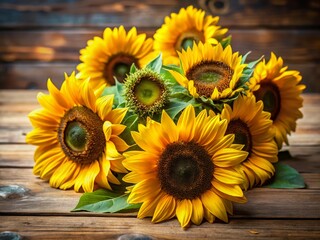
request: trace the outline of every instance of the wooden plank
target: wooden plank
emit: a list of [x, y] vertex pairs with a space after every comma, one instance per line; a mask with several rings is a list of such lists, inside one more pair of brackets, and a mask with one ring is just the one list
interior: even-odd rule
[[[102, 37], [103, 29], [93, 30], [89, 29], [51, 30], [28, 30], [23, 29], [14, 31], [10, 30], [0, 32], [0, 60], [5, 62], [20, 61], [78, 61], [79, 57], [79, 50], [85, 47], [88, 40], [96, 36]], [[285, 62], [309, 62], [319, 60], [320, 52], [320, 42], [319, 44], [320, 33], [318, 30], [302, 29], [285, 29], [281, 30], [273, 29], [230, 29], [228, 33], [232, 35], [232, 46], [234, 51], [238, 51], [243, 54], [252, 51], [248, 58], [250, 60], [257, 59], [264, 54], [268, 59], [272, 51], [285, 59]], [[149, 37], [153, 36], [155, 29], [138, 29], [139, 33], [146, 33]]]
[[0, 64], [0, 89], [46, 89], [47, 78], [51, 78], [56, 85], [60, 87], [64, 79], [64, 73], [71, 74], [71, 72], [76, 70], [77, 63], [62, 62], [58, 63], [31, 63], [27, 62], [25, 63], [21, 63], [3, 64], [5, 63]]
[[[64, 75], [65, 71], [69, 76], [73, 71], [76, 71], [76, 67], [78, 63], [74, 62], [57, 62], [51, 63], [25, 62], [16, 62], [12, 63], [0, 63], [0, 89], [46, 89], [47, 78], [51, 78], [56, 86], [60, 87], [64, 79]], [[289, 65], [290, 69], [300, 71], [303, 78], [302, 82], [307, 86], [304, 92], [319, 93], [320, 91], [320, 86], [319, 82], [320, 76], [320, 70], [318, 62], [305, 62], [303, 63], [288, 63], [285, 65]]]
[[[307, 217], [311, 219], [320, 218], [320, 211], [318, 204], [320, 200], [319, 181], [319, 173], [315, 173], [306, 178], [309, 189], [278, 189], [256, 188], [247, 192], [246, 195], [249, 200], [247, 204], [235, 204], [234, 218], [298, 218], [302, 219]], [[67, 191], [63, 191], [55, 189], [49, 187], [48, 183], [36, 177], [32, 173], [32, 169], [26, 168], [0, 168], [0, 186], [16, 185], [21, 186], [29, 190], [26, 196], [0, 201], [0, 215], [4, 214], [9, 215], [15, 214], [22, 215], [28, 214], [45, 215], [78, 215], [82, 213], [73, 213], [69, 212], [77, 205], [80, 195], [71, 190]], [[111, 216], [114, 214], [105, 214]]]
[[221, 1], [217, 2], [213, 0], [196, 0], [178, 1], [164, 0], [124, 1], [86, 0], [79, 2], [54, 0], [48, 1], [44, 1], [34, 0], [26, 2], [22, 1], [12, 3], [10, 0], [3, 0], [0, 5], [0, 27], [4, 28], [35, 27], [84, 27], [111, 26], [123, 24], [144, 27], [149, 27], [160, 26], [163, 22], [164, 17], [174, 12], [178, 12], [181, 7], [186, 7], [190, 5], [203, 8], [210, 13], [221, 16], [221, 24], [228, 26], [272, 26], [276, 27], [283, 26], [319, 26], [319, 5], [317, 0], [301, 1]]
[[193, 225], [185, 231], [181, 229], [177, 221], [172, 220], [158, 224], [152, 224], [150, 219], [120, 218], [112, 217], [62, 217], [40, 216], [1, 216], [2, 224], [0, 227], [0, 231], [8, 231], [17, 232], [23, 237], [29, 239], [68, 239], [72, 240], [85, 239], [120, 239], [137, 239], [139, 238], [120, 238], [121, 235], [141, 234], [146, 237], [141, 239], [200, 239], [232, 239], [236, 240], [241, 239], [266, 239], [270, 240], [289, 239], [318, 239], [320, 232], [320, 220], [275, 220], [241, 220], [233, 219], [227, 224], [218, 223], [210, 224], [206, 222], [198, 226]]
[[33, 157], [36, 146], [24, 144], [0, 144], [0, 167], [26, 167], [30, 168], [33, 167], [34, 163]]

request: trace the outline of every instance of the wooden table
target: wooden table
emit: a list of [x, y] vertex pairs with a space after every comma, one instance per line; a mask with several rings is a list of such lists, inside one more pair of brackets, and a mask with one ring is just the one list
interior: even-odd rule
[[[3, 237], [5, 231], [18, 234], [22, 237], [28, 239], [137, 239], [134, 234], [142, 234], [146, 237], [141, 239], [266, 239], [320, 239], [320, 110], [320, 94], [305, 94], [303, 112], [305, 118], [299, 120], [297, 131], [288, 138], [291, 144], [288, 148], [293, 158], [282, 161], [295, 168], [302, 174], [307, 185], [307, 189], [275, 189], [257, 188], [246, 193], [249, 200], [247, 204], [235, 204], [235, 213], [228, 224], [220, 223], [211, 224], [205, 223], [199, 226], [194, 225], [187, 230], [182, 230], [176, 219], [159, 224], [152, 224], [149, 219], [137, 219], [135, 214], [97, 214], [81, 212], [74, 213], [70, 212], [76, 205], [81, 195], [70, 191], [63, 191], [51, 188], [47, 183], [32, 174], [34, 146], [25, 144], [25, 134], [32, 129], [26, 114], [39, 106], [36, 100], [37, 91], [15, 90], [0, 90], [0, 219], [0, 231]], [[3, 198], [5, 186], [17, 187], [18, 192]]]

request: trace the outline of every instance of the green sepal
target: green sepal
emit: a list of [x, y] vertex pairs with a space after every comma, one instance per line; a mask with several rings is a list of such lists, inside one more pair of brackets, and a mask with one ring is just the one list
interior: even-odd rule
[[224, 107], [224, 104], [228, 104], [231, 105], [233, 101], [237, 99], [240, 94], [240, 92], [236, 92], [232, 97], [223, 99], [219, 99], [218, 101], [214, 101], [210, 98], [204, 97], [205, 96], [201, 96], [196, 100], [201, 101], [206, 109], [210, 109], [214, 111], [217, 115], [217, 113], [221, 113]]
[[148, 63], [145, 68], [149, 68], [157, 73], [160, 73], [162, 66], [162, 54], [160, 53], [157, 57]]
[[231, 43], [232, 37], [230, 34], [229, 36], [221, 40], [220, 43], [222, 46], [224, 50], [228, 45], [232, 44]]
[[268, 183], [262, 186], [267, 188], [286, 189], [305, 188], [306, 186], [303, 178], [299, 173], [298, 171], [286, 164], [279, 162], [274, 164], [275, 170], [275, 174], [272, 178], [272, 179], [268, 181]]
[[134, 63], [133, 63], [130, 68], [130, 72], [128, 73], [132, 74], [136, 72], [138, 70]]
[[84, 211], [100, 213], [106, 213], [125, 212], [137, 210], [140, 208], [141, 204], [129, 204], [127, 201], [129, 194], [116, 193], [105, 189], [99, 189], [95, 191], [90, 193], [85, 193], [81, 196], [77, 205], [72, 211]]

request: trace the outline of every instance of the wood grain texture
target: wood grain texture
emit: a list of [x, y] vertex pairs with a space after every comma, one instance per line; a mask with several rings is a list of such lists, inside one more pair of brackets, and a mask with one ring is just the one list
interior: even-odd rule
[[[264, 239], [268, 240], [293, 239], [320, 239], [320, 123], [320, 79], [320, 4], [318, 0], [265, 0], [261, 1], [243, 0], [137, 0], [133, 1], [91, 0], [0, 0], [0, 90], [0, 104], [0, 190], [3, 186], [14, 185], [27, 189], [24, 195], [12, 195], [10, 199], [0, 198], [0, 239], [5, 231], [17, 232], [24, 239], [130, 239], [131, 234], [142, 234], [152, 239]], [[263, 55], [268, 59], [271, 51], [283, 57], [285, 64], [291, 69], [300, 71], [307, 89], [304, 94], [303, 119], [298, 120], [296, 132], [289, 137], [290, 146], [284, 146], [283, 150], [289, 150], [291, 157], [283, 153], [283, 162], [299, 170], [307, 185], [306, 189], [276, 189], [256, 188], [245, 193], [249, 200], [248, 204], [235, 204], [234, 213], [227, 225], [218, 221], [214, 224], [204, 223], [199, 226], [192, 225], [188, 230], [182, 230], [176, 219], [153, 225], [150, 218], [137, 220], [136, 213], [101, 214], [82, 212], [70, 212], [76, 205], [81, 194], [71, 191], [63, 191], [51, 188], [47, 182], [33, 175], [32, 171], [35, 146], [25, 144], [25, 136], [32, 128], [26, 114], [39, 107], [36, 97], [38, 91], [8, 90], [6, 89], [40, 89], [45, 92], [47, 79], [51, 78], [59, 88], [63, 80], [63, 73], [71, 73], [79, 62], [79, 50], [85, 47], [88, 40], [97, 35], [101, 36], [104, 27], [116, 27], [123, 25], [128, 29], [133, 26], [137, 27], [139, 33], [145, 33], [151, 37], [167, 15], [191, 4], [211, 14], [220, 16], [219, 25], [229, 28], [229, 33], [233, 36], [232, 44], [233, 50], [243, 54], [250, 50], [249, 60], [255, 59]]]
[[[95, 30], [88, 29], [50, 30], [26, 30], [24, 29], [12, 31], [6, 30], [0, 32], [0, 61], [8, 62], [17, 61], [42, 61], [46, 62], [63, 61], [79, 62], [79, 50], [85, 48], [88, 40], [92, 39], [96, 36], [102, 37], [104, 28]], [[257, 59], [263, 55], [268, 59], [271, 52], [283, 57], [286, 63], [305, 62], [310, 62], [320, 60], [320, 31], [307, 29], [302, 29], [298, 31], [295, 29], [234, 29], [229, 29], [229, 33], [232, 37], [232, 46], [234, 51], [238, 51], [242, 54], [252, 51], [248, 58], [251, 61]], [[139, 34], [146, 33], [148, 37], [152, 37], [156, 29], [138, 29]]]
[[232, 219], [228, 224], [218, 223], [210, 224], [205, 222], [199, 226], [192, 226], [185, 231], [181, 229], [177, 221], [172, 220], [159, 224], [152, 224], [149, 219], [122, 218], [110, 217], [77, 217], [25, 216], [1, 216], [0, 220], [2, 223], [0, 227], [0, 231], [9, 230], [15, 232], [28, 239], [68, 239], [72, 240], [85, 239], [94, 239], [98, 240], [111, 239], [119, 239], [120, 236], [126, 234], [143, 234], [158, 240], [163, 239], [181, 240], [182, 239], [229, 239], [233, 240], [246, 239], [265, 239], [269, 240], [292, 239], [296, 240], [317, 239], [320, 233], [320, 220], [262, 220]]
[[93, 0], [73, 1], [49, 0], [45, 1], [33, 0], [27, 2], [23, 1], [17, 1], [13, 3], [9, 0], [2, 0], [0, 6], [0, 27], [7, 28], [32, 27], [83, 27], [112, 26], [123, 24], [144, 27], [149, 27], [160, 26], [163, 22], [163, 18], [173, 12], [178, 12], [181, 7], [185, 7], [191, 5], [205, 9], [209, 13], [221, 16], [221, 24], [234, 27], [252, 26], [319, 26], [319, 11], [320, 7], [317, 0], [297, 1], [276, 1], [272, 0], [264, 1], [251, 1], [225, 0], [221, 1], [207, 0], [188, 0], [182, 1], [160, 0], [129, 1]]
[[[320, 199], [319, 183], [320, 173], [310, 173], [304, 174], [306, 183], [309, 189], [288, 189], [284, 190], [280, 189], [256, 188], [247, 192], [246, 195], [249, 200], [246, 204], [235, 204], [234, 211], [234, 218], [298, 218], [302, 219], [306, 216], [313, 219], [320, 218], [320, 210], [318, 206]], [[47, 182], [34, 176], [31, 169], [27, 168], [0, 168], [0, 186], [17, 185], [29, 189], [30, 193], [26, 197], [8, 200], [0, 200], [0, 214], [11, 215], [26, 215], [30, 214], [41, 215], [78, 215], [83, 213], [70, 213], [70, 212], [76, 205], [81, 194], [73, 192], [72, 190], [66, 191], [50, 188]], [[87, 215], [98, 215], [94, 213], [84, 213]], [[105, 214], [109, 216], [113, 216], [113, 214]], [[132, 216], [136, 214], [128, 214]]]
[[146, 32], [149, 37], [162, 25], [164, 17], [173, 12], [178, 12], [180, 8], [190, 5], [204, 9], [207, 13], [220, 16], [219, 24], [229, 29], [233, 39], [232, 45], [234, 50], [244, 54], [249, 51], [253, 51], [248, 59], [256, 59], [264, 54], [268, 59], [271, 51], [284, 58], [286, 65], [301, 72], [307, 87], [306, 92], [320, 92], [320, 67], [320, 34], [319, 27], [320, 5], [317, 0], [298, 1], [278, 0], [255, 1], [241, 0], [198, 0], [176, 1], [167, 0], [161, 1], [120, 1], [86, 0], [80, 1], [70, 0], [66, 1], [56, 0], [41, 1], [37, 0], [27, 1], [16, 1], [2, 0], [0, 4], [0, 89], [44, 89], [47, 78], [52, 77], [58, 84], [62, 83], [63, 72], [71, 73], [79, 62], [79, 50], [85, 47], [87, 41], [96, 35], [101, 36], [104, 27], [116, 27], [123, 25], [128, 29], [133, 26], [137, 26], [139, 33]]

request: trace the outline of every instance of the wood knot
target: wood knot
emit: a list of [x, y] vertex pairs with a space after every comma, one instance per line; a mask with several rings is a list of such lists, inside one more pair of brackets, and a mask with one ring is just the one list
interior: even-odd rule
[[27, 195], [29, 195], [28, 194], [30, 190], [22, 186], [16, 185], [10, 185], [6, 186], [0, 186], [0, 198], [3, 199], [16, 199], [21, 198]]
[[205, 10], [206, 10], [215, 15], [219, 15], [226, 14], [229, 12], [230, 4], [230, 0], [199, 0], [199, 5]]
[[156, 240], [156, 239], [147, 235], [141, 234], [125, 234], [120, 236], [119, 236], [117, 240]]
[[0, 239], [3, 240], [21, 240], [23, 239], [18, 233], [7, 231], [3, 231], [5, 232], [0, 232]]

